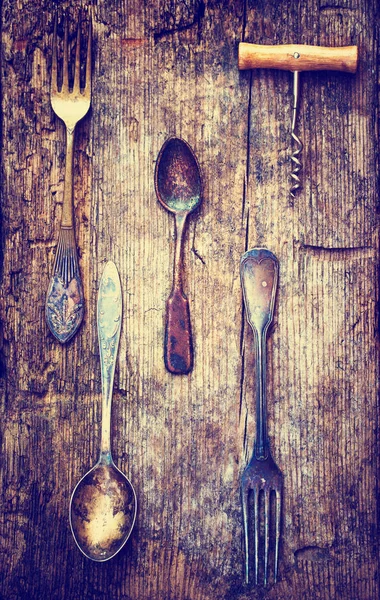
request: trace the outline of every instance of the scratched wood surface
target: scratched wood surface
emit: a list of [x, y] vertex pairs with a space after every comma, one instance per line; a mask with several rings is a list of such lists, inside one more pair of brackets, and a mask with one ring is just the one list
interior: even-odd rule
[[[85, 320], [76, 338], [64, 348], [48, 332], [44, 316], [45, 295], [53, 263], [63, 193], [64, 127], [53, 114], [49, 101], [50, 51], [55, 3], [45, 0], [3, 0], [1, 16], [2, 170], [1, 355], [1, 427], [0, 597], [7, 600], [28, 598], [149, 600], [316, 599], [373, 600], [379, 596], [378, 513], [378, 378], [377, 283], [379, 262], [376, 205], [378, 194], [378, 101], [377, 94], [378, 10], [375, 0], [244, 1], [98, 0], [94, 7], [93, 98], [91, 111], [77, 129], [75, 163], [75, 206], [76, 228], [86, 300]], [[243, 553], [239, 482], [254, 441], [254, 363], [252, 334], [244, 320], [238, 263], [245, 249], [264, 245], [280, 258], [280, 278], [274, 325], [268, 344], [269, 431], [274, 456], [284, 475], [285, 495], [279, 583], [266, 589], [243, 585]], [[114, 394], [113, 447], [115, 463], [131, 478], [138, 496], [139, 508], [136, 527], [125, 549], [109, 563], [95, 564], [81, 556], [69, 531], [68, 504], [74, 484], [97, 460], [101, 419], [100, 376], [95, 317], [96, 296], [102, 270], [107, 258], [117, 263], [123, 286], [124, 315]], [[170, 290], [174, 221], [156, 201], [153, 178], [156, 157], [164, 141], [171, 135], [184, 137], [194, 149], [202, 169], [204, 192], [202, 208], [190, 219], [185, 246], [185, 289], [190, 300], [196, 363], [189, 377], [172, 376], [165, 371], [163, 360], [164, 308]], [[292, 204], [289, 200], [291, 73], [278, 71], [237, 71], [237, 46], [241, 40], [270, 44], [294, 42], [332, 46], [358, 44], [360, 60], [358, 74], [304, 73], [298, 130], [304, 144], [302, 179], [305, 187]], [[75, 24], [80, 2], [59, 2]]]

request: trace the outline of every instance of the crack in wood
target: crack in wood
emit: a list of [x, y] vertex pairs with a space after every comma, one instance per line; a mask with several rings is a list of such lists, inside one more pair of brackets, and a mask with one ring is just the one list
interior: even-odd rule
[[202, 257], [194, 246], [194, 244], [191, 249], [191, 250], [196, 257], [200, 260], [203, 265], [206, 265], [206, 262], [203, 257]]
[[[205, 12], [205, 3], [201, 0], [191, 22], [180, 25], [176, 25], [171, 28], [164, 28], [159, 31], [154, 33], [154, 41], [156, 42], [160, 40], [161, 38], [169, 36], [173, 36], [174, 34], [183, 32], [193, 28], [194, 26], [198, 26], [198, 30], [200, 28], [202, 19], [204, 18]], [[173, 21], [175, 21], [175, 17], [173, 15]]]
[[329, 3], [324, 5], [322, 3], [319, 9], [321, 11], [319, 12], [330, 11], [352, 11], [357, 10], [358, 7], [348, 6], [343, 6], [339, 4], [334, 5], [334, 4]]
[[340, 255], [348, 255], [357, 254], [365, 258], [375, 258], [375, 250], [372, 246], [368, 246], [364, 245], [363, 246], [337, 247], [331, 247], [320, 245], [306, 244], [295, 240], [294, 245], [301, 251], [310, 252], [318, 255], [322, 255], [331, 256], [335, 254], [339, 256]]
[[[241, 357], [242, 357], [241, 367], [240, 384], [240, 392], [239, 413], [239, 421], [240, 421], [242, 413], [242, 408], [244, 399], [243, 388], [245, 373], [245, 356], [244, 349], [243, 349]], [[244, 323], [243, 325], [243, 332], [244, 330]]]
[[203, 265], [206, 265], [206, 261], [205, 260], [198, 251], [195, 246], [196, 225], [196, 223], [195, 222], [193, 232], [193, 238], [192, 243], [191, 250], [196, 257], [197, 258], [200, 260]]

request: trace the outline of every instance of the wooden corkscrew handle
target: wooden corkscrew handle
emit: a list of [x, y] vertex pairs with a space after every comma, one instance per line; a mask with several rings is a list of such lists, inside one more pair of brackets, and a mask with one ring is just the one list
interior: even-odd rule
[[358, 59], [358, 46], [334, 47], [326, 47], [294, 44], [284, 45], [263, 45], [240, 42], [238, 52], [238, 66], [240, 70], [259, 68], [267, 68], [293, 71], [324, 70], [331, 70], [355, 73], [357, 69]]

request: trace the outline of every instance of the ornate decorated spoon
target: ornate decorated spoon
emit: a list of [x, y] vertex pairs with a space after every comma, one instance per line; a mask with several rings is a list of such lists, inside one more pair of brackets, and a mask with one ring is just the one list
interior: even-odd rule
[[122, 312], [122, 301], [120, 281], [114, 262], [107, 262], [103, 273], [98, 294], [97, 321], [101, 364], [102, 386], [102, 427], [100, 456], [97, 463], [77, 484], [72, 494], [70, 505], [70, 525], [76, 543], [85, 556], [95, 561], [106, 561], [116, 555], [123, 547], [131, 534], [136, 517], [137, 503], [135, 491], [130, 481], [114, 464], [111, 453], [111, 406], [114, 376], [120, 335]]

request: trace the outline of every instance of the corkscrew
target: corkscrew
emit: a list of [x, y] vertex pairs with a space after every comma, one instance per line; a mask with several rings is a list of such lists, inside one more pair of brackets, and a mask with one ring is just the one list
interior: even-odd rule
[[291, 136], [293, 143], [293, 148], [291, 156], [292, 170], [290, 175], [291, 183], [290, 194], [293, 199], [296, 193], [302, 186], [299, 174], [302, 168], [300, 157], [303, 145], [296, 133], [296, 126], [299, 106], [300, 86], [300, 72], [310, 70], [334, 70], [352, 73], [356, 73], [358, 58], [358, 46], [349, 46], [335, 48], [292, 44], [288, 45], [260, 45], [248, 43], [239, 43], [238, 66], [240, 70], [256, 68], [273, 68], [292, 71], [293, 75], [293, 90]]

